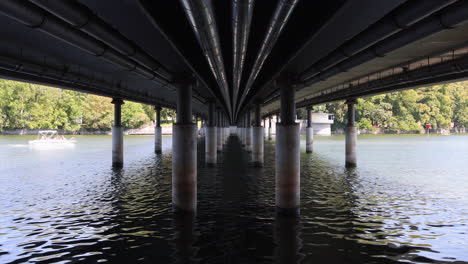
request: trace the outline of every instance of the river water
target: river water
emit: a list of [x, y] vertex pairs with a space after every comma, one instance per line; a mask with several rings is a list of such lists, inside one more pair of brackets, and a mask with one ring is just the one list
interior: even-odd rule
[[314, 154], [305, 154], [303, 141], [301, 157], [301, 217], [276, 217], [274, 205], [274, 140], [265, 143], [265, 167], [255, 168], [249, 165], [249, 155], [242, 150], [237, 137], [231, 137], [217, 168], [204, 167], [203, 139], [198, 144], [198, 211], [196, 215], [175, 215], [171, 213], [171, 137], [163, 137], [163, 155], [153, 154], [153, 138], [149, 136], [125, 136], [125, 167], [121, 170], [111, 170], [111, 138], [107, 136], [79, 136], [76, 146], [68, 148], [32, 148], [28, 146], [29, 136], [0, 136], [0, 263], [15, 263], [34, 262], [41, 263], [98, 262], [119, 263], [468, 263], [468, 135], [451, 136], [360, 136], [358, 140], [358, 169], [344, 170], [344, 140], [342, 136], [316, 137]]

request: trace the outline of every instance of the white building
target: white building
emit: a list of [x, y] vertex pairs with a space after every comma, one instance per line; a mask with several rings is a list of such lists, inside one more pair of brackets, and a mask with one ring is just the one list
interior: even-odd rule
[[[331, 125], [334, 121], [334, 115], [327, 113], [312, 113], [312, 126], [314, 130], [314, 135], [325, 136], [331, 136]], [[305, 134], [305, 127], [307, 127], [307, 120], [306, 119], [302, 120], [296, 120], [297, 123], [300, 123], [300, 130], [301, 134]], [[276, 116], [272, 116], [272, 134], [276, 134], [276, 125], [277, 121]], [[266, 119], [264, 124], [262, 124], [265, 128], [265, 133], [267, 136], [268, 130], [268, 119]]]
[[[311, 113], [312, 126], [314, 133], [314, 135], [325, 136], [330, 136], [331, 134], [331, 124], [333, 124], [334, 120], [334, 116], [333, 114], [325, 113]], [[306, 120], [301, 120], [301, 133], [305, 133], [305, 127], [307, 127], [307, 120], [305, 119]]]

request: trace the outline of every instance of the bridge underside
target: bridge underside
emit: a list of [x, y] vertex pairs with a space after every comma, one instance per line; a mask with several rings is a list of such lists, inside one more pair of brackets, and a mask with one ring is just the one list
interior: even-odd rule
[[214, 102], [232, 123], [237, 122], [253, 104], [262, 104], [261, 115], [266, 116], [280, 111], [279, 94], [281, 84], [286, 83], [296, 91], [295, 101], [299, 107], [425, 85], [467, 78], [468, 61], [466, 45], [468, 38], [468, 1], [460, 0], [394, 0], [382, 1], [368, 0], [350, 1], [340, 0], [318, 1], [294, 0], [248, 0], [226, 1], [199, 0], [161, 1], [144, 0], [132, 1], [96, 0], [58, 1], [36, 0], [1, 0], [0, 5], [0, 35], [0, 77], [39, 83], [172, 108], [176, 107], [176, 89], [180, 83], [190, 82], [193, 88], [192, 101], [194, 114], [206, 117], [208, 113], [208, 102]]

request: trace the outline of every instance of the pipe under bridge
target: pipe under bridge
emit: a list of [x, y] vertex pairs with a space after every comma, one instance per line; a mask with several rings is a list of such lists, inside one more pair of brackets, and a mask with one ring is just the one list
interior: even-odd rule
[[[356, 166], [356, 128], [354, 124], [354, 109], [356, 98], [426, 85], [468, 79], [468, 0], [462, 0], [354, 0], [307, 1], [303, 0], [233, 0], [229, 1], [197, 0], [162, 1], [140, 0], [131, 1], [91, 0], [52, 1], [47, 0], [1, 0], [0, 5], [0, 35], [0, 77], [30, 82], [112, 97], [115, 110], [113, 133], [113, 163], [117, 168], [123, 165], [123, 142], [120, 110], [124, 99], [154, 105], [157, 113], [155, 140], [155, 153], [161, 153], [160, 107], [177, 109], [177, 122], [174, 126], [173, 145], [173, 205], [176, 210], [196, 211], [196, 145], [198, 129], [192, 122], [192, 115], [202, 119], [207, 165], [216, 166], [218, 152], [222, 150], [229, 133], [235, 133], [252, 154], [254, 166], [262, 166], [264, 133], [261, 120], [273, 116], [280, 115], [276, 139], [276, 204], [280, 212], [298, 213], [299, 206], [299, 126], [295, 122], [296, 107], [306, 107], [337, 100], [345, 100], [348, 107], [348, 124], [346, 130], [346, 166]], [[313, 140], [311, 128], [307, 128], [307, 152], [312, 152]]]

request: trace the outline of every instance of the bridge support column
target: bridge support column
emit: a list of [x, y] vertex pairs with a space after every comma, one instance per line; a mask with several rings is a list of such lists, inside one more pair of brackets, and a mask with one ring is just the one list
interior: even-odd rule
[[223, 131], [222, 122], [221, 114], [220, 110], [218, 110], [217, 115], [217, 151], [220, 152], [222, 151], [223, 144], [222, 135]]
[[192, 212], [196, 211], [197, 195], [197, 146], [196, 125], [192, 123], [192, 89], [191, 84], [183, 83], [178, 85], [177, 90], [177, 122], [173, 126], [173, 143], [172, 178], [172, 203], [174, 211], [187, 211]]
[[162, 129], [160, 125], [161, 121], [161, 107], [159, 106], [155, 106], [156, 117], [155, 124], [155, 153], [161, 153], [162, 151]]
[[345, 150], [346, 154], [345, 159], [345, 165], [347, 168], [356, 167], [357, 163], [356, 145], [357, 141], [357, 128], [355, 125], [355, 109], [356, 99], [352, 99], [345, 101], [348, 106], [347, 119], [348, 117], [347, 124], [345, 131], [346, 135], [345, 140]]
[[268, 126], [268, 139], [269, 141], [272, 140], [272, 119], [270, 115], [268, 118], [269, 121]]
[[245, 116], [243, 117], [242, 118], [240, 130], [240, 135], [242, 144], [245, 148], [246, 140], [246, 120]]
[[121, 107], [124, 103], [121, 99], [117, 98], [113, 98], [111, 103], [114, 104], [114, 125], [112, 128], [112, 166], [118, 168], [123, 167], [123, 128], [121, 124]]
[[248, 152], [251, 152], [252, 150], [252, 137], [251, 120], [251, 115], [250, 110], [249, 110], [246, 115], [246, 120], [245, 137], [245, 143], [246, 147], [245, 147]]
[[296, 111], [295, 108], [295, 89], [288, 83], [281, 83], [280, 91], [281, 93], [281, 123], [278, 123], [276, 127], [276, 170], [275, 174], [276, 188], [276, 206], [279, 214], [299, 214], [300, 200], [300, 149], [299, 124], [295, 122]]
[[307, 111], [307, 118], [306, 137], [306, 153], [312, 153], [313, 151], [313, 132], [312, 123], [311, 112], [311, 108], [308, 108]]
[[210, 102], [209, 107], [208, 121], [205, 127], [205, 161], [208, 166], [215, 166], [217, 162], [217, 131], [215, 119], [215, 108], [214, 103]]
[[252, 157], [253, 165], [259, 167], [263, 166], [264, 158], [264, 129], [261, 125], [261, 108], [260, 104], [256, 104], [255, 107], [255, 114], [254, 127], [252, 127], [252, 134], [253, 138], [252, 147]]
[[224, 125], [224, 142], [225, 146], [227, 144], [230, 133], [230, 129], [227, 117], [226, 117]]

